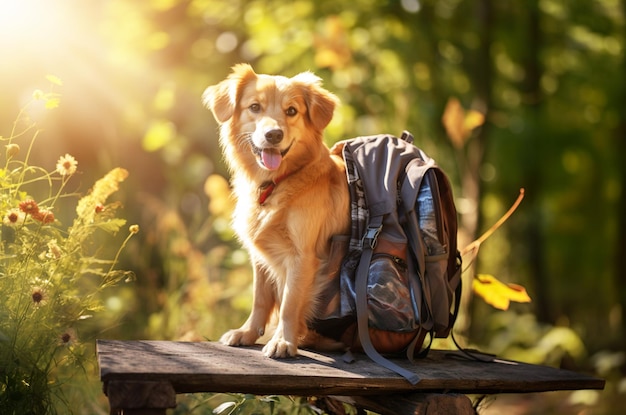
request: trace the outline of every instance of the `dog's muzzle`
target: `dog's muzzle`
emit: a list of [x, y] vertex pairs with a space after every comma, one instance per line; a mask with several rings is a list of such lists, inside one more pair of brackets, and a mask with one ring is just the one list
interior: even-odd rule
[[[250, 142], [253, 153], [257, 155], [260, 165], [269, 170], [276, 170], [280, 165], [283, 159], [291, 148], [295, 140], [290, 143], [288, 147], [282, 151], [275, 147], [261, 148], [257, 147], [251, 140]], [[281, 138], [278, 142], [282, 141], [282, 136], [283, 134], [281, 130], [270, 130], [273, 131], [280, 131]], [[268, 134], [266, 133], [266, 139]]]

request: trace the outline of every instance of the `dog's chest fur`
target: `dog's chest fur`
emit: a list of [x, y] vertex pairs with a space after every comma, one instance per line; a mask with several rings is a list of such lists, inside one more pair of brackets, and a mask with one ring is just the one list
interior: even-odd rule
[[281, 202], [286, 196], [282, 190], [277, 187], [262, 206], [259, 202], [260, 191], [257, 187], [247, 184], [243, 189], [241, 185], [235, 186], [236, 190], [237, 202], [233, 220], [233, 228], [252, 255], [254, 261], [261, 261], [265, 267], [271, 270], [279, 270], [284, 272], [285, 266], [298, 255], [298, 244], [293, 231], [297, 228], [292, 222], [292, 214], [281, 208]]

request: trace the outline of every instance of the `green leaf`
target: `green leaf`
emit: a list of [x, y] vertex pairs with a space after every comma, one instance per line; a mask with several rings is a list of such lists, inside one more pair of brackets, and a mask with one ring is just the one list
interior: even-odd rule
[[230, 402], [225, 402], [221, 404], [213, 410], [213, 413], [216, 414], [220, 414], [225, 412], [237, 404], [233, 401], [228, 401]]
[[126, 224], [126, 220], [124, 219], [119, 218], [115, 218], [97, 224], [98, 228], [99, 228], [109, 233], [114, 233], [118, 232], [120, 228]]

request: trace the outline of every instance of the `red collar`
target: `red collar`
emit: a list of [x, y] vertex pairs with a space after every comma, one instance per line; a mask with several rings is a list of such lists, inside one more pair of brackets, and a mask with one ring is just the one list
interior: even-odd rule
[[286, 173], [273, 180], [262, 184], [259, 189], [260, 193], [258, 201], [260, 205], [264, 205], [266, 201], [272, 193], [277, 185], [286, 178], [290, 175], [290, 173]]

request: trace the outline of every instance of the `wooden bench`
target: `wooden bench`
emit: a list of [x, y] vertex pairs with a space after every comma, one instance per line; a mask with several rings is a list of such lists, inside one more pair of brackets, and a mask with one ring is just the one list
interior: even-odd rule
[[176, 394], [203, 392], [247, 393], [261, 395], [341, 396], [360, 407], [384, 414], [474, 414], [471, 402], [464, 394], [526, 393], [561, 390], [604, 389], [604, 380], [570, 371], [497, 359], [488, 363], [463, 359], [458, 351], [431, 350], [427, 358], [418, 360], [413, 365], [405, 359], [394, 360], [400, 365], [411, 369], [422, 378], [418, 384], [412, 385], [397, 375], [359, 355], [354, 363], [344, 363], [341, 354], [323, 353], [301, 350], [296, 358], [280, 360], [264, 358], [259, 347], [235, 348], [211, 342], [127, 341], [97, 340], [97, 352], [101, 379], [113, 414], [165, 414], [167, 409], [176, 407]]

